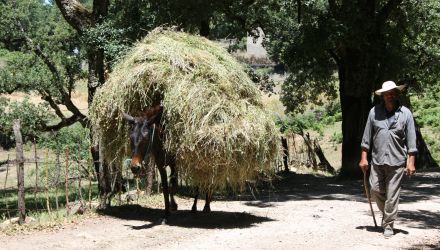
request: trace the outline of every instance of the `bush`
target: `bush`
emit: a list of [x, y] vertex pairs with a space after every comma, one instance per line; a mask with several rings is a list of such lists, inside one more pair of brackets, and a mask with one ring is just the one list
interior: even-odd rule
[[46, 134], [40, 138], [40, 145], [46, 148], [51, 150], [56, 153], [63, 153], [68, 150], [71, 158], [76, 161], [85, 160], [91, 159], [89, 155], [90, 149], [90, 138], [89, 129], [82, 127], [80, 123], [76, 123], [71, 126], [62, 128], [58, 131], [51, 132]]
[[21, 130], [23, 137], [24, 143], [31, 139], [39, 136], [41, 132], [42, 127], [54, 117], [49, 111], [49, 107], [47, 105], [31, 103], [27, 98], [20, 102], [16, 101], [12, 102], [5, 98], [0, 98], [0, 111], [2, 115], [0, 117], [0, 133], [4, 136], [12, 138], [13, 136], [13, 130], [12, 126], [15, 119], [19, 119], [21, 122]]
[[286, 131], [290, 131], [294, 133], [298, 133], [302, 130], [312, 130], [317, 132], [322, 136], [324, 128], [342, 120], [342, 116], [340, 107], [339, 103], [335, 102], [331, 102], [322, 108], [320, 107], [315, 109], [307, 110], [306, 112], [298, 114], [291, 113], [285, 120], [280, 120], [277, 122], [282, 132]]
[[439, 105], [440, 97], [440, 85], [438, 84], [430, 87], [422, 94], [417, 96], [412, 96], [411, 100], [413, 107], [414, 112], [414, 116], [418, 124], [422, 127], [427, 127], [428, 133], [423, 133], [423, 136], [428, 147], [434, 159], [438, 162], [440, 161], [440, 141], [439, 143], [440, 135], [440, 109]]
[[335, 143], [340, 144], [343, 142], [343, 137], [342, 132], [337, 132], [333, 133], [333, 134], [330, 140], [330, 141]]

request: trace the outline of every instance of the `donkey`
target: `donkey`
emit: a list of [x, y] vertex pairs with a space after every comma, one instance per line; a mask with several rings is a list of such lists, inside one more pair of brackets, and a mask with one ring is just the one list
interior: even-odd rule
[[[166, 151], [163, 144], [164, 126], [161, 125], [161, 120], [163, 112], [163, 108], [159, 103], [151, 107], [147, 107], [137, 117], [133, 117], [128, 114], [124, 113], [123, 114], [124, 119], [131, 125], [130, 139], [132, 155], [130, 166], [132, 173], [136, 175], [140, 173], [143, 161], [146, 156], [152, 155], [160, 174], [162, 184], [165, 207], [165, 214], [162, 223], [166, 223], [171, 211], [176, 211], [178, 207], [175, 201], [174, 196], [177, 190], [177, 178], [176, 159], [175, 154]], [[203, 210], [205, 212], [210, 212], [210, 208], [211, 192], [207, 192], [205, 206]], [[192, 212], [197, 212], [197, 200], [199, 193], [198, 187], [196, 191], [194, 203], [192, 207]], [[168, 181], [166, 173], [166, 166], [169, 166], [171, 171], [170, 176], [170, 187], [168, 187]]]

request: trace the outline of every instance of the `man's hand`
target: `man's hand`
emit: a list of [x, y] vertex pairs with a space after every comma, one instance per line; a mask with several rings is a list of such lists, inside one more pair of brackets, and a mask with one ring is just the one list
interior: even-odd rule
[[415, 154], [409, 154], [408, 161], [407, 160], [406, 174], [409, 176], [415, 175], [414, 174], [416, 170], [415, 169]]
[[363, 172], [369, 171], [368, 170], [369, 166], [368, 164], [368, 160], [362, 159], [361, 160], [359, 163], [359, 166]]
[[414, 175], [415, 171], [415, 167], [414, 164], [408, 164], [406, 168], [406, 173], [409, 177], [410, 176]]
[[364, 173], [368, 170], [369, 166], [368, 165], [368, 160], [367, 156], [368, 152], [367, 150], [362, 148], [361, 153], [361, 159], [359, 163], [359, 166]]

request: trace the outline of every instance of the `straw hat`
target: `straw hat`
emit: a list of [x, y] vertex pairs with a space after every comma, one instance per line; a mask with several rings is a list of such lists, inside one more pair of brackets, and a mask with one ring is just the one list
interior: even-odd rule
[[386, 81], [382, 84], [382, 88], [374, 92], [378, 95], [383, 95], [381, 94], [385, 92], [394, 89], [399, 89], [397, 90], [401, 91], [407, 86], [405, 85], [401, 85], [397, 86], [395, 82], [391, 81]]

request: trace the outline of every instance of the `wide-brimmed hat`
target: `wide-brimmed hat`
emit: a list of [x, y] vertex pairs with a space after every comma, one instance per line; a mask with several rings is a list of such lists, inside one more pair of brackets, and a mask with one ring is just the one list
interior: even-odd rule
[[396, 83], [392, 81], [386, 81], [382, 84], [382, 88], [374, 92], [378, 95], [382, 95], [383, 92], [389, 91], [393, 89], [399, 89], [397, 90], [401, 91], [407, 86], [405, 85], [396, 85]]

